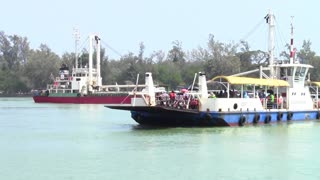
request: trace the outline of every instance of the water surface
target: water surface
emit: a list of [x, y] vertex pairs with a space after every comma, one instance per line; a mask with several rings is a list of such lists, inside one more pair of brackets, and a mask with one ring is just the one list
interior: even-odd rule
[[320, 150], [320, 122], [312, 121], [288, 124], [287, 123], [258, 126], [215, 128], [148, 128], [137, 125], [128, 112], [108, 109], [101, 105], [40, 104], [33, 103], [32, 98], [0, 98], [0, 175], [1, 179], [23, 180], [28, 179], [36, 180], [91, 179], [151, 179], [155, 180], [172, 179], [190, 180], [201, 179], [320, 179], [320, 159], [317, 154]]

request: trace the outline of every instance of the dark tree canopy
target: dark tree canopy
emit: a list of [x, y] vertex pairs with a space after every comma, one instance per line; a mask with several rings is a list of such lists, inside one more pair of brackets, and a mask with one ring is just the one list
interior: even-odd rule
[[[238, 43], [225, 43], [217, 41], [210, 33], [206, 47], [198, 47], [189, 51], [183, 51], [182, 42], [176, 40], [172, 42], [172, 47], [167, 53], [161, 50], [155, 51], [148, 56], [145, 53], [145, 46], [143, 42], [138, 45], [139, 50], [138, 55], [130, 52], [121, 56], [117, 59], [108, 59], [106, 49], [102, 48], [100, 53], [101, 61], [101, 73], [103, 80], [103, 84], [133, 84], [136, 82], [137, 74], [140, 74], [139, 83], [144, 83], [144, 74], [152, 71], [155, 83], [168, 86], [170, 90], [179, 87], [185, 87], [190, 85], [193, 81], [195, 73], [202, 71], [206, 72], [208, 79], [218, 75], [230, 75], [258, 68], [260, 65], [265, 66], [268, 64], [268, 53], [262, 50], [251, 50], [248, 42], [242, 41]], [[75, 53], [69, 52], [64, 53], [61, 57], [54, 52], [45, 44], [41, 44], [38, 49], [31, 49], [27, 38], [16, 35], [7, 35], [0, 30], [0, 92], [6, 94], [13, 94], [19, 92], [29, 92], [33, 89], [46, 88], [46, 84], [53, 80], [49, 78], [52, 74], [57, 77], [59, 68], [62, 64], [66, 64], [71, 70], [75, 65]], [[307, 63], [315, 66], [311, 71], [311, 81], [320, 81], [320, 72], [316, 70], [320, 68], [320, 58], [311, 48], [312, 43], [309, 41], [304, 41], [302, 46], [296, 53], [296, 59], [303, 63]], [[85, 67], [88, 63], [88, 49], [83, 49], [78, 58], [79, 66]], [[289, 46], [286, 45], [283, 52], [279, 55], [282, 59], [289, 60]]]

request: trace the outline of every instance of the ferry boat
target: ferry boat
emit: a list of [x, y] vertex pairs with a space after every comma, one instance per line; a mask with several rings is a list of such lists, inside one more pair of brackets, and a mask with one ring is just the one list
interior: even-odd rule
[[[54, 78], [54, 82], [52, 84], [48, 84], [46, 90], [38, 90], [34, 92], [33, 98], [35, 103], [62, 103], [85, 104], [116, 104], [127, 105], [131, 104], [131, 98], [128, 98], [128, 92], [138, 88], [143, 88], [147, 85], [102, 85], [102, 79], [100, 71], [100, 38], [96, 35], [89, 35], [89, 60], [88, 67], [78, 67], [77, 57], [76, 60], [76, 65], [71, 72], [67, 66], [63, 64], [59, 70], [59, 77]], [[96, 66], [94, 67], [93, 57], [94, 49], [96, 50]]]
[[[273, 39], [274, 29], [274, 16], [271, 12], [265, 17], [269, 26], [269, 67], [260, 67], [259, 69], [230, 76], [219, 76], [207, 81], [205, 73], [196, 73], [194, 78], [198, 77], [198, 83], [199, 87], [197, 91], [193, 90], [194, 83], [190, 90], [183, 93], [183, 98], [167, 99], [168, 96], [158, 97], [152, 87], [147, 87], [147, 91], [131, 94], [131, 104], [126, 106], [112, 105], [106, 105], [108, 108], [131, 111], [131, 117], [137, 122], [142, 125], [181, 126], [242, 126], [250, 124], [266, 124], [280, 122], [290, 122], [295, 121], [318, 120], [320, 117], [320, 112], [318, 103], [318, 90], [319, 82], [311, 82], [308, 79], [308, 70], [313, 66], [306, 64], [302, 64], [293, 61], [293, 39], [291, 39], [291, 46], [290, 61], [274, 61], [273, 53], [274, 45]], [[213, 91], [208, 89], [208, 83], [215, 83], [220, 85], [224, 90], [215, 96], [208, 93]], [[260, 78], [255, 78], [244, 77], [242, 76], [255, 71], [260, 71]], [[316, 91], [315, 99], [312, 99], [310, 91], [310, 85], [316, 85]], [[147, 84], [152, 85], [152, 76], [150, 75], [146, 78]], [[251, 87], [250, 92], [245, 89], [249, 86]], [[269, 75], [264, 73], [265, 70], [269, 71]], [[293, 38], [293, 28], [291, 28], [291, 33]], [[251, 92], [251, 97], [247, 95]]]

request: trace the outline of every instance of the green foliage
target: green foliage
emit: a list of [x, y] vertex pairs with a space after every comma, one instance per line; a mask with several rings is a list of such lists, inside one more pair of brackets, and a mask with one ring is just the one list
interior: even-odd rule
[[28, 79], [27, 86], [31, 89], [46, 88], [47, 83], [49, 82], [51, 73], [55, 76], [58, 76], [58, 70], [61, 64], [61, 60], [60, 60], [59, 56], [52, 52], [50, 48], [45, 45], [41, 44], [39, 50], [32, 50], [30, 51], [29, 60], [24, 69], [24, 74]]
[[213, 77], [219, 75], [229, 75], [234, 74], [239, 72], [240, 68], [240, 60], [236, 55], [236, 53], [237, 45], [229, 44], [225, 44], [214, 40], [214, 36], [210, 34], [208, 42], [208, 49], [198, 49], [201, 51], [197, 53], [195, 53], [203, 57], [197, 58], [198, 59], [203, 59], [204, 61], [204, 70], [207, 74], [208, 77]]
[[16, 71], [20, 69], [20, 67], [26, 63], [29, 50], [29, 44], [26, 37], [21, 37], [16, 35], [10, 36], [5, 35], [5, 33], [0, 31], [0, 49], [1, 61], [2, 69], [5, 70], [5, 69], [12, 70]]
[[313, 57], [310, 61], [309, 60], [310, 64], [315, 68], [310, 69], [310, 79], [313, 81], [320, 81], [320, 75], [319, 71], [320, 67], [320, 57], [318, 56]]
[[173, 46], [171, 50], [168, 53], [168, 55], [167, 60], [171, 61], [175, 63], [184, 63], [185, 61], [185, 54], [182, 49], [182, 43], [180, 41], [176, 40], [177, 41], [172, 42]]
[[179, 66], [174, 63], [170, 61], [157, 65], [157, 68], [156, 68], [158, 72], [157, 81], [158, 79], [159, 83], [167, 85], [170, 89], [174, 89], [175, 88], [179, 85], [184, 85], [186, 84], [182, 81], [182, 77], [181, 72]]
[[24, 92], [28, 91], [28, 88], [21, 78], [24, 76], [20, 76], [12, 71], [0, 71], [0, 91], [3, 91], [3, 93], [8, 94], [13, 94], [17, 93]]
[[[182, 86], [189, 86], [193, 81], [195, 73], [200, 72], [206, 72], [208, 79], [212, 78], [219, 75], [230, 75], [258, 68], [260, 65], [264, 66], [268, 65], [268, 54], [260, 50], [250, 50], [250, 45], [246, 42], [242, 41], [238, 44], [228, 43], [223, 43], [215, 40], [213, 35], [209, 35], [208, 42], [206, 47], [198, 47], [189, 51], [184, 51], [180, 41], [174, 41], [172, 44], [172, 49], [167, 52], [160, 51], [156, 51], [147, 56], [145, 54], [145, 46], [142, 41], [139, 45], [139, 52], [136, 54], [130, 52], [122, 56], [118, 59], [109, 59], [106, 55], [106, 50], [102, 48], [100, 53], [101, 61], [101, 75], [103, 79], [103, 84], [136, 84], [137, 73], [139, 76], [139, 83], [144, 83], [144, 74], [147, 72], [152, 72], [155, 83], [161, 85], [167, 85], [170, 90]], [[7, 35], [3, 32], [0, 32], [0, 91], [10, 94], [20, 92], [28, 92], [32, 89], [46, 88], [46, 86], [50, 81], [50, 75], [58, 76], [58, 70], [63, 62], [71, 69], [75, 66], [75, 53], [65, 53], [60, 57], [52, 51], [47, 45], [43, 44], [37, 49], [30, 49], [27, 38], [14, 35]], [[320, 81], [320, 57], [312, 50], [310, 41], [304, 41], [302, 47], [297, 53], [297, 59], [302, 63], [309, 63], [315, 67], [311, 70], [311, 81]], [[79, 67], [85, 67], [88, 63], [89, 55], [87, 50], [83, 49], [78, 59]], [[289, 54], [287, 50], [280, 54], [284, 59], [289, 59]], [[290, 49], [289, 44], [285, 48]], [[96, 59], [96, 53], [94, 53], [94, 59]]]
[[297, 54], [298, 60], [302, 63], [308, 64], [310, 60], [311, 61], [315, 56], [315, 52], [311, 50], [311, 42], [309, 41], [304, 40], [303, 43], [302, 48]]

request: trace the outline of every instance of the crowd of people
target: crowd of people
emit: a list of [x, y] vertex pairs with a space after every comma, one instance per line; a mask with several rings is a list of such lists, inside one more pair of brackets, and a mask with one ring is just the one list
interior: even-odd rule
[[267, 109], [276, 109], [283, 108], [284, 104], [283, 101], [283, 97], [281, 95], [275, 94], [271, 90], [269, 93], [265, 93], [265, 91], [263, 90], [258, 92], [258, 96], [260, 99], [261, 103], [267, 107]]
[[[163, 106], [167, 106], [175, 108], [184, 109], [188, 108], [193, 109], [197, 109], [199, 105], [199, 99], [195, 96], [189, 95], [187, 90], [183, 89], [182, 91], [176, 92], [172, 90], [170, 93], [164, 92], [156, 94], [157, 104]], [[255, 95], [246, 91], [243, 92], [243, 94], [242, 98], [260, 98], [260, 100], [263, 106], [264, 106], [268, 109], [276, 109], [283, 108], [284, 106], [283, 97], [280, 95], [275, 94], [271, 91], [267, 92], [266, 94], [264, 90], [259, 90]], [[215, 92], [211, 92], [208, 94], [208, 98], [220, 98], [227, 97], [228, 95], [226, 91], [219, 91]], [[229, 97], [231, 98], [240, 97], [240, 94], [237, 94], [234, 90], [229, 92]]]
[[180, 109], [185, 109], [188, 107], [191, 109], [197, 109], [199, 104], [198, 98], [188, 94], [186, 90], [183, 90], [179, 92], [176, 92], [172, 90], [169, 94], [167, 92], [163, 92], [159, 94], [157, 94], [156, 98], [159, 105], [163, 106], [167, 106]]

